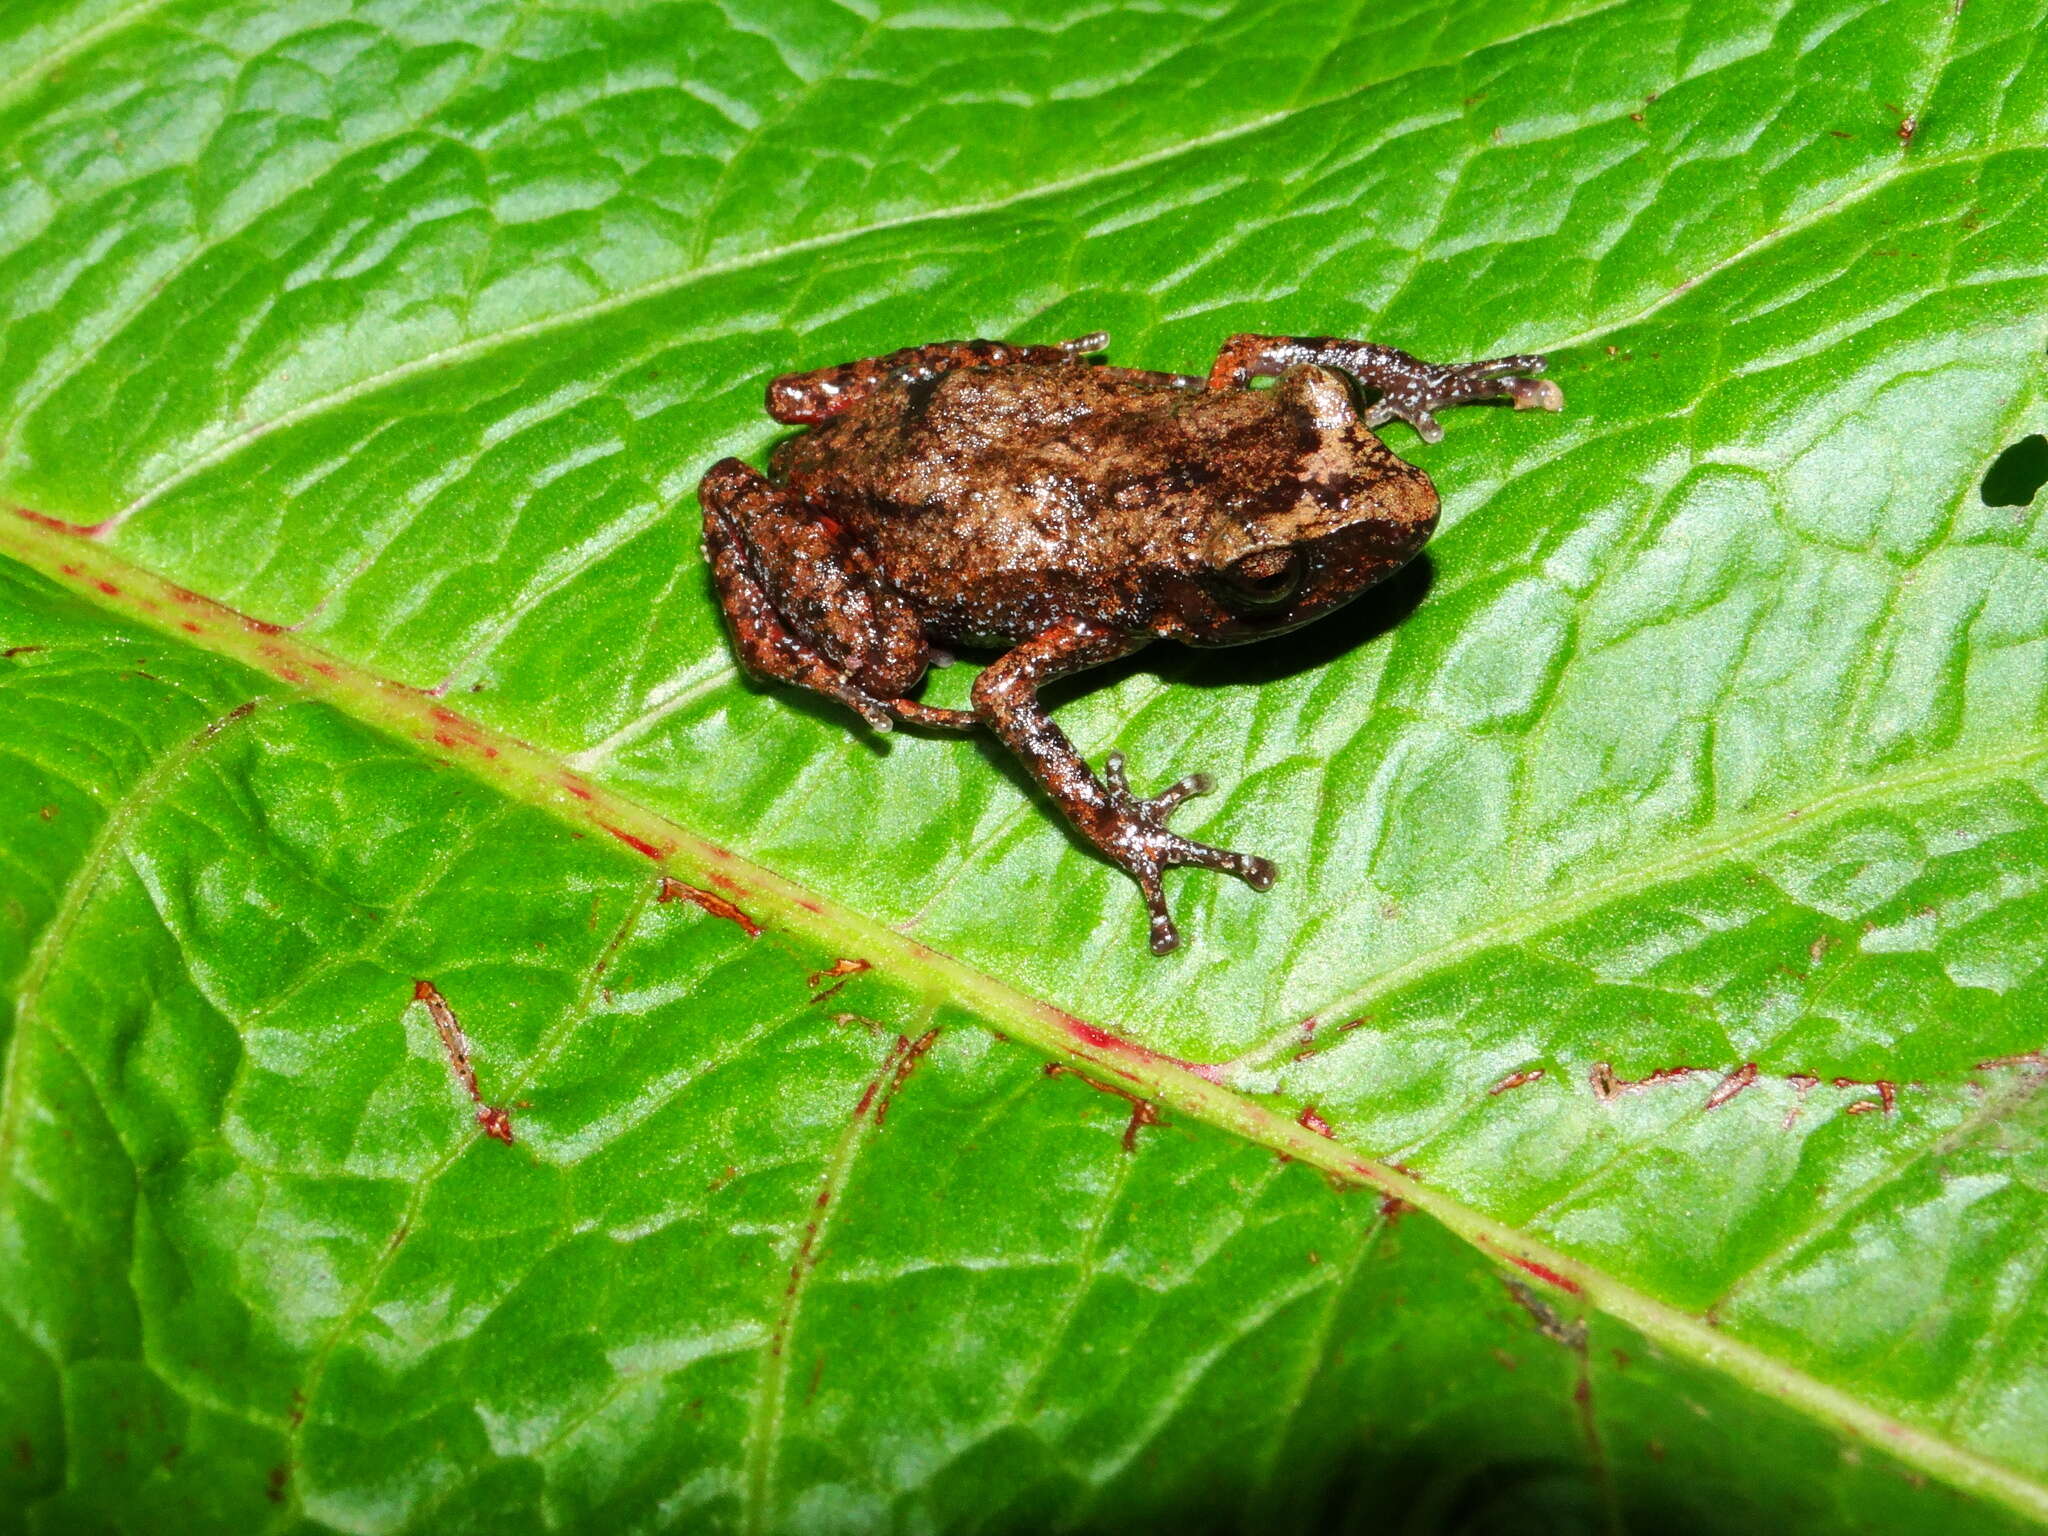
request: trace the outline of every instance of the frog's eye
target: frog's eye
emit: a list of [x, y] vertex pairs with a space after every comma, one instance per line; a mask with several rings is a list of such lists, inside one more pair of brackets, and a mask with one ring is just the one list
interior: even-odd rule
[[1287, 600], [1298, 588], [1303, 572], [1303, 559], [1298, 551], [1285, 548], [1268, 548], [1243, 556], [1224, 569], [1222, 576], [1232, 595], [1246, 604], [1256, 607], [1270, 606]]

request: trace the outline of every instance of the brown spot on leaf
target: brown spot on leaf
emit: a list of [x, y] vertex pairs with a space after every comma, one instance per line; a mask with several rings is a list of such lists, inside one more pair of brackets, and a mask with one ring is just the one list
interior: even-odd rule
[[414, 1001], [425, 1006], [440, 1039], [452, 1073], [473, 1102], [478, 1105], [476, 1120], [487, 1135], [509, 1146], [515, 1143], [508, 1111], [484, 1103], [472, 1059], [470, 1043], [452, 1008], [432, 982], [418, 978], [415, 982]]
[[16, 508], [17, 515], [27, 521], [61, 532], [77, 536], [91, 536], [101, 525], [84, 525], [68, 522], [47, 514], [27, 508]]
[[1132, 1109], [1121, 1139], [1125, 1153], [1135, 1152], [1140, 1130], [1163, 1123], [1156, 1104], [1126, 1089], [1099, 1081], [1072, 1067], [1056, 1061], [1048, 1061], [1042, 1069], [1045, 1076], [1055, 1076], [1070, 1073], [1087, 1086], [1097, 1091], [1115, 1096], [1127, 1102]]
[[[851, 958], [837, 958], [831, 967], [809, 974], [806, 985], [816, 993], [811, 1000], [814, 1005], [835, 996], [846, 984], [846, 979], [872, 969], [871, 963], [865, 959]], [[834, 978], [840, 978], [822, 991], [817, 991], [821, 983]]]
[[666, 857], [663, 851], [651, 843], [629, 832], [606, 823], [600, 823], [601, 828], [627, 846], [648, 859], [659, 862]]
[[1709, 1069], [1680, 1065], [1658, 1069], [1639, 1079], [1631, 1080], [1618, 1077], [1608, 1062], [1595, 1062], [1589, 1072], [1589, 1081], [1598, 1100], [1607, 1102], [1622, 1095], [1657, 1086], [1667, 1082], [1678, 1081]]
[[663, 877], [657, 899], [661, 904], [679, 900], [691, 902], [710, 915], [735, 923], [751, 939], [759, 936], [763, 929], [732, 902], [711, 892], [684, 883], [672, 877]]
[[1725, 1078], [1711, 1093], [1705, 1103], [1704, 1108], [1709, 1111], [1717, 1109], [1731, 1101], [1755, 1083], [1759, 1070], [1756, 1062], [1747, 1062]]
[[1584, 1352], [1587, 1343], [1588, 1325], [1584, 1318], [1567, 1318], [1530, 1286], [1511, 1278], [1504, 1278], [1502, 1284], [1511, 1296], [1530, 1316], [1540, 1333], [1557, 1343], [1576, 1352]]
[[1505, 1254], [1505, 1258], [1512, 1264], [1546, 1283], [1572, 1294], [1579, 1294], [1582, 1290], [1578, 1283], [1537, 1261], [1519, 1255]]
[[1871, 1087], [1879, 1094], [1876, 1099], [1859, 1100], [1846, 1106], [1844, 1112], [1852, 1114], [1882, 1113], [1888, 1115], [1893, 1113], [1896, 1105], [1897, 1089], [1895, 1083], [1885, 1080], [1867, 1082], [1846, 1077], [1838, 1077], [1833, 1080], [1833, 1086], [1839, 1089], [1858, 1087]]
[[898, 1035], [895, 1066], [886, 1090], [876, 1112], [877, 1128], [885, 1121], [888, 1111], [904, 1084], [915, 1070], [924, 1055], [937, 1040], [940, 1031], [934, 1026], [914, 1041]]

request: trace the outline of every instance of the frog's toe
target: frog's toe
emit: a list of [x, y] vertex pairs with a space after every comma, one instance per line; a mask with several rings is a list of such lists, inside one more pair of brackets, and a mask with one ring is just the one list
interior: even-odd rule
[[1157, 850], [1146, 850], [1122, 862], [1124, 869], [1138, 886], [1147, 909], [1150, 947], [1156, 955], [1166, 955], [1179, 947], [1180, 936], [1166, 902], [1163, 885], [1163, 875], [1169, 861], [1157, 855]]
[[1553, 381], [1547, 379], [1511, 377], [1501, 381], [1507, 389], [1516, 410], [1541, 409], [1553, 412], [1563, 411], [1565, 401], [1561, 388]]
[[1152, 950], [1163, 955], [1178, 947], [1179, 936], [1164, 899], [1163, 874], [1171, 868], [1202, 868], [1230, 875], [1263, 892], [1271, 887], [1275, 877], [1275, 867], [1264, 858], [1197, 842], [1167, 829], [1167, 819], [1186, 800], [1213, 790], [1213, 782], [1207, 774], [1188, 774], [1157, 795], [1141, 798], [1130, 791], [1123, 754], [1112, 752], [1104, 762], [1103, 781], [1120, 824], [1113, 840], [1112, 858], [1138, 883], [1148, 909]]
[[908, 723], [934, 729], [968, 731], [979, 729], [982, 724], [981, 718], [973, 712], [937, 707], [907, 698], [889, 700], [888, 708], [900, 719]]
[[1207, 869], [1237, 877], [1259, 892], [1271, 888], [1275, 873], [1272, 863], [1262, 858], [1198, 843], [1174, 833], [1153, 829], [1143, 854], [1125, 866], [1142, 891], [1149, 915], [1151, 948], [1162, 956], [1178, 947], [1179, 935], [1165, 903], [1162, 878], [1165, 869], [1186, 867]]
[[1173, 812], [1188, 799], [1209, 793], [1214, 789], [1213, 779], [1205, 773], [1194, 773], [1185, 776], [1154, 797], [1141, 797], [1131, 792], [1126, 775], [1126, 762], [1122, 752], [1111, 752], [1105, 761], [1104, 780], [1119, 811], [1137, 817], [1152, 826], [1163, 828]]
[[1150, 947], [1155, 954], [1164, 955], [1175, 951], [1180, 945], [1179, 932], [1168, 911], [1156, 872], [1148, 879], [1140, 876], [1139, 883], [1147, 905]]
[[1490, 398], [1506, 397], [1516, 409], [1562, 410], [1564, 394], [1554, 382], [1537, 377], [1547, 366], [1547, 359], [1539, 355], [1521, 354], [1455, 365], [1415, 364], [1388, 382], [1381, 397], [1366, 419], [1374, 427], [1396, 419], [1408, 423], [1427, 443], [1440, 441], [1444, 433], [1433, 413], [1442, 408]]
[[1425, 443], [1433, 444], [1441, 441], [1445, 431], [1430, 410], [1419, 409], [1398, 410], [1394, 413], [1395, 417], [1407, 423]]
[[1241, 862], [1242, 867], [1231, 871], [1256, 891], [1263, 892], [1271, 889], [1276, 877], [1276, 868], [1270, 861], [1258, 856], [1246, 855], [1231, 855]]
[[1458, 377], [1473, 380], [1498, 380], [1514, 374], [1532, 374], [1544, 372], [1548, 365], [1547, 357], [1537, 354], [1518, 354], [1504, 357], [1448, 366], [1444, 371]]
[[1431, 402], [1435, 405], [1461, 403], [1468, 400], [1507, 396], [1516, 410], [1531, 409], [1562, 411], [1564, 404], [1563, 392], [1555, 382], [1533, 376], [1545, 372], [1549, 362], [1543, 355], [1523, 354], [1454, 366], [1433, 393], [1442, 397]]
[[1176, 867], [1199, 867], [1230, 875], [1241, 880], [1255, 890], [1266, 891], [1273, 885], [1276, 872], [1271, 862], [1261, 857], [1218, 848], [1173, 835], [1173, 845], [1166, 853], [1166, 863]]
[[887, 704], [842, 678], [833, 680], [837, 685], [829, 687], [830, 695], [858, 714], [871, 729], [881, 733], [892, 732], [894, 722]]

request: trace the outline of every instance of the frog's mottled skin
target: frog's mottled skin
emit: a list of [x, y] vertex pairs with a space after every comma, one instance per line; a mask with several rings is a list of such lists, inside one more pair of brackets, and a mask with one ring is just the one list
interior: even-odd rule
[[[1186, 864], [1229, 872], [1264, 890], [1274, 875], [1266, 860], [1197, 844], [1166, 829], [1169, 812], [1209, 784], [1197, 774], [1146, 800], [1129, 792], [1117, 754], [1098, 780], [1038, 703], [1037, 689], [1055, 677], [1122, 656], [1161, 636], [1195, 644], [1232, 644], [1286, 631], [1321, 615], [1397, 570], [1424, 545], [1439, 503], [1427, 475], [1391, 454], [1371, 428], [1399, 417], [1435, 439], [1434, 408], [1490, 395], [1555, 410], [1563, 399], [1533, 356], [1444, 368], [1374, 344], [1330, 338], [1233, 337], [1208, 379], [1087, 364], [1107, 339], [1095, 334], [1053, 348], [944, 342], [773, 381], [767, 403], [776, 420], [814, 427], [777, 448], [768, 478], [732, 458], [715, 465], [701, 483], [707, 557], [741, 657], [754, 674], [798, 683], [847, 704], [880, 730], [893, 718], [960, 730], [985, 725], [1022, 756], [1080, 832], [1140, 884], [1150, 912], [1153, 949], [1164, 954], [1179, 942], [1160, 888], [1164, 869]], [[926, 671], [935, 643], [1009, 647], [976, 681], [972, 712], [935, 709], [905, 697]], [[1353, 379], [1379, 392], [1369, 409], [1356, 404]], [[1272, 390], [1246, 388], [1254, 375], [1279, 375]]]

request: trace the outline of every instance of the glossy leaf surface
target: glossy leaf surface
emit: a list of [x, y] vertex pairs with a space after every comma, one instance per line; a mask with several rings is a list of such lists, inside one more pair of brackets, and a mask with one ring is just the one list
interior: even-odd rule
[[[1161, 14], [1060, 7], [234, 5], [25, 6], [0, 23], [0, 497], [0, 667], [0, 965], [14, 998], [0, 1125], [0, 1496], [8, 1529], [461, 1530], [532, 1518], [559, 1529], [1111, 1529], [1150, 1519], [1266, 1530], [2007, 1529], [2048, 1522], [2048, 977], [2048, 552], [2017, 445], [2048, 426], [2048, 83], [2039, 3], [1384, 7], [1355, 18], [1252, 3]], [[1169, 885], [1188, 945], [1155, 960], [1129, 884], [1079, 849], [992, 751], [904, 733], [879, 750], [823, 706], [737, 678], [696, 552], [694, 480], [719, 453], [763, 450], [765, 375], [952, 334], [1047, 340], [1104, 327], [1121, 362], [1198, 371], [1233, 329], [1369, 335], [1443, 357], [1548, 349], [1571, 404], [1563, 417], [1457, 412], [1440, 446], [1388, 435], [1438, 479], [1446, 517], [1426, 564], [1296, 639], [1230, 653], [1148, 653], [1055, 701], [1090, 758], [1121, 747], [1144, 783], [1204, 768], [1225, 786], [1189, 828], [1282, 865], [1269, 896], [1186, 873]], [[459, 1018], [479, 1098], [454, 1073], [420, 982]]]

